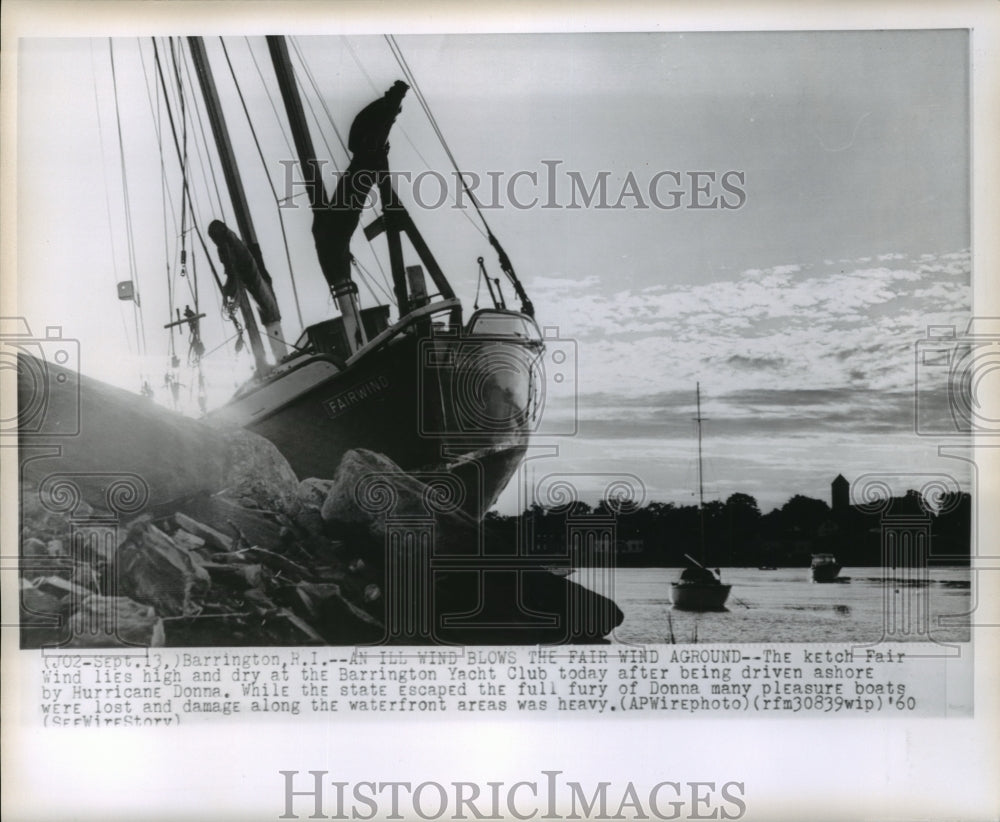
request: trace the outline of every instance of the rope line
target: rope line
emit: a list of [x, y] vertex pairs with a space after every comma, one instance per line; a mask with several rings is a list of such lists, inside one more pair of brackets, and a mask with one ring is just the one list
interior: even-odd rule
[[122, 132], [113, 40], [109, 37], [109, 53], [114, 99], [122, 181], [128, 254], [130, 269], [130, 279], [133, 285], [134, 296], [133, 303], [133, 312], [136, 325], [136, 339], [137, 349], [141, 356], [146, 357], [146, 342], [140, 295], [137, 278], [137, 265], [135, 255], [134, 239], [126, 165]]
[[[213, 263], [206, 243], [196, 220], [194, 229], [207, 259], [215, 281], [221, 294], [223, 291], [223, 284]], [[175, 122], [169, 101], [165, 101], [175, 149], [179, 160], [181, 159], [181, 154]], [[153, 41], [154, 53], [158, 76], [165, 95], [167, 89], [158, 50], [155, 39]], [[186, 189], [188, 185], [185, 177], [182, 183]]]
[[500, 267], [511, 283], [522, 304], [522, 309], [531, 317], [534, 313], [534, 308], [513, 268], [511, 261], [492, 231], [475, 197], [469, 188], [449, 146], [420, 88], [415, 76], [410, 69], [393, 35], [384, 35], [401, 69], [410, 81], [415, 94], [452, 165], [464, 190], [469, 197], [486, 231], [487, 239], [498, 255]]
[[253, 50], [249, 37], [244, 37], [250, 55], [273, 112], [289, 156], [293, 156], [294, 152], [275, 102]]
[[[377, 94], [379, 90], [374, 81], [361, 62], [348, 37], [343, 34], [342, 39], [356, 65], [369, 84], [373, 91]], [[402, 133], [407, 142], [428, 170], [433, 170], [431, 165], [410, 136], [408, 131], [400, 126], [398, 130]], [[458, 210], [480, 235], [486, 238], [486, 234], [467, 213], [463, 208]], [[415, 86], [411, 72], [408, 76], [411, 86]], [[451, 197], [450, 202], [457, 207], [457, 198]], [[408, 73], [404, 69], [404, 74]]]
[[[201, 96], [194, 92], [195, 87], [191, 74], [190, 58], [184, 51], [183, 64], [187, 80], [188, 87], [191, 91], [191, 96], [194, 102], [195, 115], [201, 136], [202, 143], [196, 142], [196, 148], [203, 175], [206, 179], [210, 176], [215, 194], [218, 213], [225, 214], [224, 200], [221, 194], [215, 169], [215, 164], [208, 161], [202, 156], [202, 144], [207, 148], [210, 144], [205, 131], [201, 102]], [[208, 174], [204, 171], [207, 165]]]
[[[325, 101], [323, 96], [320, 91], [317, 83], [309, 67], [303, 56], [296, 38], [290, 37], [289, 39], [303, 69], [322, 107], [342, 149], [349, 161], [350, 157], [350, 153], [346, 144]], [[331, 151], [331, 158], [336, 162]]]
[[[333, 151], [326, 137], [325, 132], [321, 126], [319, 117], [317, 116], [310, 97], [305, 94], [301, 94], [304, 100], [320, 134], [320, 136], [328, 155], [339, 173], [340, 169]], [[307, 68], [306, 68], [293, 38], [287, 38], [291, 43], [295, 52], [303, 66], [304, 72], [307, 77], [311, 79]], [[334, 125], [334, 130], [339, 140], [342, 138]], [[320, 96], [314, 83], [312, 83], [314, 92]], [[340, 145], [344, 145], [342, 139]]]
[[[105, 198], [107, 220], [111, 250], [112, 274], [116, 289], [119, 278], [117, 258], [111, 211], [111, 204], [110, 191], [108, 186], [107, 175], [102, 175]], [[106, 167], [105, 144], [100, 107], [100, 99], [98, 91], [96, 73], [96, 65], [93, 42], [90, 47], [95, 107], [97, 119], [99, 141], [101, 153], [102, 167]], [[125, 339], [130, 357], [133, 353], [130, 336], [125, 315], [124, 307], [119, 300], [119, 313], [122, 323]]]

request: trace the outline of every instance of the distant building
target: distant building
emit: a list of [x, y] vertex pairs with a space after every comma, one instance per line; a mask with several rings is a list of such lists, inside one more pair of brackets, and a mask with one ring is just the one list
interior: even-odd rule
[[831, 483], [831, 507], [834, 512], [838, 512], [848, 510], [850, 503], [850, 484], [843, 475], [839, 474]]

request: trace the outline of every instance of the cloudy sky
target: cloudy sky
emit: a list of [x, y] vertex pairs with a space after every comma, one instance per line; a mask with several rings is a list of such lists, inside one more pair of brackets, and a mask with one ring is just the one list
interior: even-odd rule
[[[531, 463], [531, 475], [573, 474], [587, 499], [615, 472], [639, 476], [649, 499], [692, 502], [696, 483], [694, 388], [701, 382], [705, 422], [706, 496], [723, 499], [734, 491], [752, 493], [766, 511], [798, 492], [828, 499], [831, 478], [883, 472], [896, 476], [897, 491], [909, 486], [906, 474], [949, 473], [968, 486], [963, 466], [937, 457], [937, 439], [914, 436], [915, 345], [933, 324], [964, 328], [970, 315], [969, 94], [967, 35], [958, 30], [901, 32], [400, 36], [397, 41], [462, 169], [499, 184], [498, 197], [483, 183], [489, 221], [514, 261], [544, 326], [554, 327], [576, 359], [575, 410], [563, 385], [551, 395], [549, 425], [558, 432], [575, 413], [577, 435], [552, 439], [559, 456]], [[155, 125], [161, 113], [149, 40], [115, 40], [115, 78], [111, 77], [108, 40], [22, 40], [19, 64], [19, 304], [34, 329], [56, 324], [81, 341], [82, 370], [135, 391], [142, 374], [158, 385], [166, 368], [166, 280], [184, 295], [191, 278], [179, 279], [175, 219], [179, 204], [175, 158], [168, 143], [163, 188]], [[283, 212], [300, 305], [295, 307], [276, 209], [217, 39], [207, 43], [239, 155], [248, 159], [247, 185], [266, 261], [276, 282], [288, 338], [332, 308], [314, 260], [306, 208]], [[354, 113], [401, 74], [383, 37], [297, 37], [292, 52], [316, 125], [317, 146], [343, 168], [345, 157], [327, 115], [344, 135]], [[493, 255], [465, 209], [429, 207], [439, 190], [429, 176], [423, 188], [401, 192], [461, 297], [473, 300], [477, 255], [498, 274]], [[284, 183], [279, 159], [292, 157], [267, 95], [274, 92], [263, 41], [225, 40], [279, 193]], [[390, 159], [395, 170], [450, 172], [448, 162], [412, 92], [394, 131]], [[223, 345], [208, 363], [214, 400], [221, 402], [249, 365], [245, 356], [234, 364], [205, 263], [197, 261], [207, 346]], [[117, 130], [120, 117], [130, 198], [135, 277], [142, 293], [146, 357], [131, 306], [117, 301], [113, 285], [130, 273]], [[209, 154], [191, 158], [199, 224], [230, 213], [216, 198]], [[590, 187], [603, 180], [608, 197], [574, 209], [574, 179]], [[353, 251], [377, 280], [376, 252], [358, 235]]]

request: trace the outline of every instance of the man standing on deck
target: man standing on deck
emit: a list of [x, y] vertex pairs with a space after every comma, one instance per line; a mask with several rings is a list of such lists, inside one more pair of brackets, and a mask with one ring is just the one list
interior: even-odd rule
[[379, 176], [388, 170], [388, 135], [401, 109], [402, 100], [409, 88], [403, 81], [396, 81], [382, 97], [369, 104], [355, 117], [349, 133], [348, 146], [352, 159], [346, 171], [339, 179], [335, 190], [326, 208], [315, 211], [313, 231], [321, 258], [325, 254], [336, 261], [338, 282], [349, 282], [351, 261], [350, 241], [358, 225], [361, 214], [372, 187], [377, 183]]

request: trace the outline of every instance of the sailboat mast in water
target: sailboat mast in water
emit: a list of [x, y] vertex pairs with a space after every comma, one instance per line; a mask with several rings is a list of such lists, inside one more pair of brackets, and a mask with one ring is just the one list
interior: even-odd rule
[[699, 501], [699, 548], [701, 561], [705, 562], [705, 543], [704, 510], [703, 471], [702, 440], [702, 418], [700, 406], [700, 381], [696, 386], [696, 416], [698, 440], [698, 479]]

